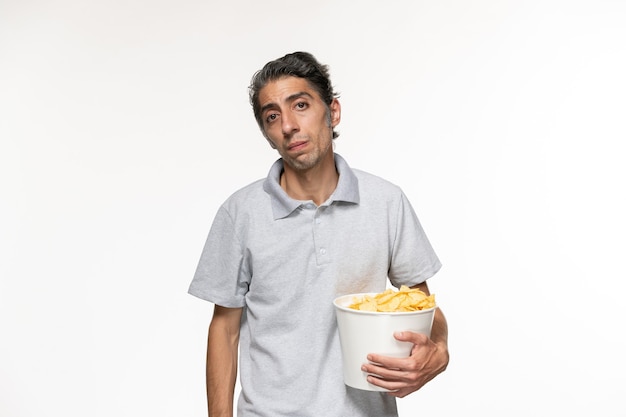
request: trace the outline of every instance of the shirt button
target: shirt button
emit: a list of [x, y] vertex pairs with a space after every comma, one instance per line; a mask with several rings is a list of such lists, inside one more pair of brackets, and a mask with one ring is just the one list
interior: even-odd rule
[[321, 219], [320, 218], [316, 218], [315, 221], [316, 224], [320, 224], [321, 223]]
[[320, 248], [320, 254], [323, 255], [326, 253], [326, 249], [322, 248], [321, 250]]

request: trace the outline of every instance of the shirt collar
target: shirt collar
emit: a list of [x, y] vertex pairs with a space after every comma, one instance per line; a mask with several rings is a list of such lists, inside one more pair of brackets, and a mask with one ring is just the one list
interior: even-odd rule
[[[286, 217], [299, 207], [303, 205], [303, 201], [292, 199], [280, 186], [280, 177], [283, 170], [283, 161], [281, 157], [272, 166], [263, 184], [264, 191], [270, 195], [273, 214], [275, 220]], [[338, 184], [335, 190], [323, 205], [329, 205], [336, 201], [341, 201], [355, 204], [359, 204], [359, 197], [358, 180], [352, 170], [344, 159], [340, 155], [335, 153], [334, 155], [336, 168], [339, 174]]]

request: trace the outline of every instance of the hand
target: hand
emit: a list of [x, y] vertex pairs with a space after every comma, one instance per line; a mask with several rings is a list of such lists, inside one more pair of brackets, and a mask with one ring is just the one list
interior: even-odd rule
[[396, 397], [401, 398], [420, 389], [424, 385], [446, 369], [449, 359], [449, 354], [446, 346], [437, 344], [428, 337], [422, 334], [405, 331], [406, 332], [397, 332], [393, 335], [397, 340], [414, 343], [410, 356], [406, 358], [395, 358], [377, 354], [369, 354], [367, 358], [369, 363], [363, 364], [362, 370], [370, 374], [367, 381], [372, 384], [390, 390], [389, 394]]

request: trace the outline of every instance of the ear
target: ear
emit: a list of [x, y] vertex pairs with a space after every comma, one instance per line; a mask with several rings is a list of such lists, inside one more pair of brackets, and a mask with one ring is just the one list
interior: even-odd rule
[[339, 101], [335, 98], [331, 103], [329, 107], [330, 107], [330, 115], [331, 127], [335, 127], [340, 123], [341, 117], [341, 106]]

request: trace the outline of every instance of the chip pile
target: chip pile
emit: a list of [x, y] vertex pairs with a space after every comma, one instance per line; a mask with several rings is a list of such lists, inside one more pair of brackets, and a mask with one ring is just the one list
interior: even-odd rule
[[402, 285], [399, 291], [388, 289], [383, 292], [373, 296], [367, 295], [361, 298], [355, 297], [352, 304], [347, 307], [357, 310], [375, 312], [408, 312], [427, 309], [435, 307], [435, 299], [434, 294], [427, 295], [422, 291], [416, 288], [412, 289], [406, 286]]

